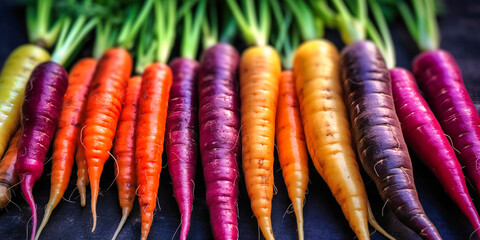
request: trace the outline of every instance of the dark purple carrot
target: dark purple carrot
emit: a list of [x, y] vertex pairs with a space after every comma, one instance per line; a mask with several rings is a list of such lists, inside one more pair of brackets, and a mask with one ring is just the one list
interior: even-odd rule
[[227, 44], [219, 43], [205, 51], [201, 60], [198, 85], [199, 93], [199, 115], [200, 137], [200, 148], [206, 188], [206, 199], [209, 209], [212, 231], [215, 239], [229, 239], [234, 240], [238, 239], [237, 212], [238, 180], [239, 175], [238, 162], [240, 158], [240, 141], [239, 137], [240, 123], [240, 102], [238, 92], [239, 88], [236, 76], [239, 57], [235, 48]]
[[341, 55], [341, 75], [343, 82], [348, 110], [352, 126], [352, 132], [356, 145], [358, 154], [361, 162], [368, 175], [373, 179], [381, 196], [385, 203], [401, 221], [425, 239], [441, 239], [438, 231], [426, 215], [419, 201], [414, 181], [411, 162], [403, 136], [398, 118], [396, 114], [392, 94], [390, 77], [384, 60], [380, 52], [372, 42], [366, 41], [358, 41], [344, 48]]
[[392, 90], [397, 114], [400, 121], [405, 139], [419, 157], [434, 173], [444, 188], [447, 193], [460, 208], [470, 221], [475, 230], [480, 228], [480, 222], [478, 214], [472, 201], [467, 188], [461, 167], [449, 142], [444, 134], [440, 125], [430, 109], [428, 105], [418, 91], [414, 78], [407, 70], [400, 68], [396, 68], [389, 71], [392, 81]]
[[68, 83], [68, 78], [67, 73], [62, 66], [54, 62], [46, 62], [37, 66], [30, 77], [26, 89], [24, 102], [22, 106], [22, 117], [21, 122], [23, 129], [21, 138], [19, 144], [19, 150], [15, 167], [17, 173], [21, 180], [21, 186], [22, 192], [32, 211], [32, 232], [31, 239], [34, 239], [37, 222], [36, 205], [33, 198], [32, 191], [34, 183], [41, 177], [43, 170], [43, 166], [47, 152], [55, 132], [56, 127], [58, 123], [63, 99]]
[[169, 172], [172, 178], [172, 182], [174, 193], [181, 215], [181, 225], [180, 239], [185, 240], [188, 234], [193, 204], [193, 195], [195, 174], [198, 152], [198, 115], [197, 82], [196, 76], [198, 71], [198, 63], [194, 60], [186, 58], [179, 58], [170, 63], [173, 76], [173, 81], [170, 93], [167, 116], [166, 129], [166, 138], [165, 138]]

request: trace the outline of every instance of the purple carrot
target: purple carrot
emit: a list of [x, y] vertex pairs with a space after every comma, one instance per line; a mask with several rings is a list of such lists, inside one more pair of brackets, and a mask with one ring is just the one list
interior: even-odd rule
[[448, 52], [441, 50], [427, 51], [417, 56], [413, 63], [413, 71], [420, 88], [424, 94], [427, 101], [430, 105], [442, 128], [447, 135], [452, 141], [459, 160], [465, 167], [466, 175], [477, 191], [480, 189], [480, 119], [473, 103], [464, 85], [460, 70], [454, 59]]
[[186, 58], [179, 58], [170, 63], [173, 76], [173, 80], [170, 92], [166, 126], [166, 146], [169, 172], [172, 178], [172, 182], [174, 193], [181, 215], [181, 225], [180, 240], [186, 240], [190, 225], [191, 214], [193, 206], [193, 197], [195, 173], [198, 151], [197, 141], [198, 137], [198, 120], [197, 83], [198, 63], [194, 60]]
[[239, 175], [238, 162], [240, 156], [240, 142], [239, 138], [240, 122], [240, 102], [238, 92], [239, 88], [236, 76], [239, 58], [237, 51], [230, 44], [218, 43], [204, 52], [201, 62], [199, 76], [199, 114], [200, 136], [200, 148], [206, 188], [206, 199], [210, 215], [210, 220], [214, 239], [238, 240], [237, 214], [238, 179]]
[[480, 220], [467, 188], [461, 167], [449, 142], [444, 134], [440, 125], [426, 102], [418, 91], [414, 78], [408, 71], [402, 68], [396, 68], [389, 71], [392, 81], [392, 90], [397, 114], [399, 118], [406, 141], [412, 148], [419, 157], [432, 171], [437, 177], [447, 193], [467, 217], [470, 221], [475, 230], [480, 228]]
[[399, 121], [396, 114], [392, 94], [390, 77], [384, 60], [378, 49], [371, 41], [359, 41], [348, 46], [342, 51], [341, 60], [341, 75], [344, 85], [345, 94], [351, 122], [353, 135], [360, 160], [366, 172], [374, 181], [381, 196], [385, 203], [403, 223], [412, 229], [424, 239], [441, 239], [438, 231], [426, 215], [419, 201], [414, 181], [412, 167], [407, 147], [403, 138]]
[[21, 122], [23, 129], [21, 138], [19, 144], [19, 150], [15, 167], [17, 173], [21, 180], [21, 186], [22, 192], [30, 207], [32, 212], [32, 230], [31, 239], [34, 240], [37, 222], [36, 206], [33, 198], [32, 191], [35, 182], [42, 176], [44, 161], [58, 123], [63, 99], [68, 83], [67, 73], [62, 66], [54, 62], [47, 62], [41, 64], [36, 67], [31, 75], [26, 88], [24, 102], [22, 108], [22, 117]]

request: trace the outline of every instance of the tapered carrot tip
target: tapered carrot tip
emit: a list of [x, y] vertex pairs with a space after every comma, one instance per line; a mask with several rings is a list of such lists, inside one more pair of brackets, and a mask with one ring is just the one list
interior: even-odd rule
[[141, 240], [147, 240], [148, 234], [149, 236], [149, 231], [151, 227], [151, 221], [149, 222], [144, 222], [142, 223], [141, 232]]
[[181, 217], [182, 221], [181, 225], [180, 240], [186, 240], [188, 235], [190, 225], [191, 215], [189, 211], [185, 211], [185, 215], [184, 213]]
[[258, 223], [263, 234], [266, 240], [274, 240], [273, 230], [272, 227], [271, 218], [267, 216], [263, 217], [257, 218]]
[[3, 208], [7, 206], [10, 201], [11, 197], [10, 189], [5, 185], [4, 184], [0, 184], [0, 208]]
[[113, 238], [112, 236], [112, 240], [115, 240], [123, 227], [128, 217], [131, 210], [130, 208], [126, 207], [122, 209], [122, 217], [120, 222], [115, 232]]
[[95, 232], [94, 231], [96, 227], [97, 220], [96, 205], [97, 201], [98, 191], [93, 191], [92, 189], [91, 203], [91, 207], [93, 222], [93, 226], [91, 232]]
[[297, 224], [297, 228], [299, 240], [303, 240], [304, 239], [303, 220], [303, 200], [300, 198], [295, 198], [293, 202], [292, 202], [294, 210], [296, 216]]
[[33, 186], [35, 181], [34, 180], [32, 175], [30, 174], [26, 174], [24, 175], [23, 176], [23, 180], [21, 184], [21, 189], [24, 196], [31, 209], [32, 215], [32, 231], [30, 239], [34, 240], [36, 232], [37, 220], [36, 206], [34, 200], [32, 192]]
[[50, 217], [54, 207], [52, 204], [48, 203], [45, 208], [45, 210], [43, 218], [41, 223], [38, 229], [37, 233], [35, 237], [35, 240], [39, 240], [38, 239], [41, 234], [41, 233], [46, 225]]

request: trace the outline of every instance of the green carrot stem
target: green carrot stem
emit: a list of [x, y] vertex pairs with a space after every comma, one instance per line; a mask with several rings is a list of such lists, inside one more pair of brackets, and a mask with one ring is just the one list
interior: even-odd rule
[[55, 21], [53, 25], [50, 28], [50, 17], [52, 14], [52, 0], [37, 0], [36, 10], [33, 5], [27, 6], [26, 20], [28, 36], [30, 42], [35, 43], [41, 46], [48, 48], [52, 47], [55, 43], [61, 28], [61, 27], [65, 20], [65, 16], [60, 17], [59, 19]]
[[410, 34], [417, 44], [420, 50], [424, 51], [438, 49], [440, 42], [438, 27], [435, 15], [435, 4], [433, 0], [412, 0], [414, 15], [404, 1], [399, 1], [397, 6]]
[[227, 22], [226, 27], [224, 28], [220, 37], [220, 41], [223, 42], [230, 42], [237, 30], [237, 26], [235, 20], [232, 18], [230, 18]]
[[57, 44], [53, 53], [51, 59], [63, 66], [69, 59], [75, 51], [76, 49], [85, 38], [88, 34], [95, 26], [97, 23], [97, 19], [92, 19], [85, 23], [87, 17], [83, 16], [78, 17], [68, 35], [63, 34], [62, 41]]
[[186, 13], [184, 17], [184, 32], [182, 37], [181, 50], [181, 56], [187, 58], [191, 59], [195, 59], [198, 47], [199, 40], [201, 27], [204, 20], [206, 5], [206, 0], [202, 0], [198, 6], [195, 15], [195, 19], [192, 25], [192, 14], [189, 12]]
[[357, 9], [358, 15], [357, 19], [351, 15], [344, 3], [340, 0], [332, 0], [338, 12], [337, 18], [337, 26], [340, 32], [341, 36], [343, 40], [346, 44], [350, 44], [357, 41], [364, 40], [366, 37], [366, 11], [365, 0], [358, 0], [357, 4], [358, 10]]
[[260, 7], [259, 11], [260, 15], [260, 21], [258, 24], [254, 9], [252, 0], [246, 0], [245, 2], [246, 14], [243, 14], [241, 9], [238, 5], [235, 0], [227, 0], [227, 3], [232, 13], [240, 28], [242, 34], [247, 44], [252, 45], [266, 45], [270, 28], [268, 4], [264, 1], [260, 1]]
[[181, 18], [183, 18], [187, 12], [190, 12], [192, 7], [196, 4], [195, 3], [199, 1], [200, 0], [188, 0], [184, 2], [177, 11], [176, 18], [176, 20], [177, 22], [181, 20]]
[[155, 26], [157, 42], [157, 52], [155, 60], [164, 63], [166, 63], [170, 54], [173, 44], [175, 36], [175, 31], [176, 17], [175, 13], [176, 9], [176, 1], [164, 0], [155, 1], [154, 7], [155, 13]]
[[[309, 8], [304, 1], [287, 0], [286, 2], [292, 11], [295, 16], [303, 40], [312, 40], [322, 36], [321, 35], [317, 30], [315, 22], [315, 18], [313, 14]], [[319, 31], [322, 32], [324, 31]]]
[[417, 41], [418, 37], [418, 31], [416, 23], [411, 11], [410, 11], [408, 7], [404, 1], [399, 1], [398, 5], [397, 6], [402, 17], [407, 27], [407, 29], [411, 35], [414, 40]]
[[133, 20], [130, 18], [127, 22], [126, 27], [123, 28], [118, 40], [118, 45], [127, 49], [131, 49], [133, 46], [134, 41], [137, 34], [141, 27], [144, 23], [153, 6], [153, 0], [146, 0], [144, 4], [137, 17]]
[[[377, 1], [378, 0], [369, 0], [370, 9], [371, 9], [375, 20], [381, 35], [381, 39], [377, 40], [373, 36], [372, 39], [380, 49], [385, 59], [388, 68], [392, 69], [395, 65], [395, 52], [393, 43], [390, 32], [387, 25], [385, 18]], [[368, 30], [369, 27], [374, 28], [370, 23], [367, 27], [367, 30], [372, 37], [371, 31], [373, 30]]]
[[95, 40], [93, 50], [93, 57], [97, 59], [99, 59], [106, 50], [114, 45], [114, 41], [115, 39], [116, 33], [112, 28], [113, 23], [112, 25], [111, 19], [107, 19], [103, 22], [98, 18], [97, 17], [98, 24], [96, 28]]
[[157, 42], [153, 40], [152, 36], [148, 30], [152, 27], [148, 20], [142, 27], [139, 39], [137, 50], [137, 59], [135, 69], [135, 73], [139, 74], [143, 73], [144, 69], [150, 64], [154, 61], [154, 56], [157, 50]]
[[330, 27], [332, 28], [336, 26], [336, 20], [334, 11], [329, 7], [326, 1], [327, 0], [310, 0], [310, 2], [313, 7], [314, 11], [318, 14], [318, 18], [323, 22], [325, 26]]

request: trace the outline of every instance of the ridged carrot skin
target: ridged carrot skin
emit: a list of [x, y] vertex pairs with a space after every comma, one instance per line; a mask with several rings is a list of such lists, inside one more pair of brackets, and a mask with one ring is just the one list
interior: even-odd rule
[[414, 79], [410, 72], [402, 68], [396, 68], [389, 71], [392, 81], [392, 90], [395, 103], [396, 112], [402, 125], [402, 129], [407, 142], [419, 157], [436, 176], [444, 188], [447, 193], [467, 217], [470, 221], [474, 229], [480, 229], [480, 220], [477, 212], [469, 194], [460, 164], [456, 158], [455, 153], [436, 118], [426, 102], [420, 94], [417, 87]]
[[240, 143], [240, 110], [239, 83], [237, 77], [239, 58], [238, 52], [233, 46], [223, 43], [218, 43], [205, 51], [201, 60], [198, 80], [199, 102], [200, 149], [206, 189], [206, 200], [210, 216], [210, 223], [214, 239], [237, 240], [239, 236], [237, 218], [239, 170], [238, 165], [241, 156]]
[[141, 93], [138, 106], [136, 134], [136, 145], [135, 156], [137, 167], [136, 172], [138, 189], [137, 192], [140, 208], [142, 221], [141, 232], [141, 240], [147, 239], [153, 218], [153, 213], [155, 209], [159, 183], [159, 179], [162, 168], [162, 159], [165, 131], [165, 127], [168, 104], [169, 94], [172, 83], [172, 74], [170, 68], [166, 65], [162, 63], [155, 63], [148, 66], [145, 70], [142, 77], [142, 82]]
[[115, 239], [118, 235], [128, 216], [132, 209], [135, 198], [136, 184], [136, 178], [135, 149], [135, 133], [138, 104], [138, 100], [140, 96], [140, 91], [142, 80], [142, 76], [135, 76], [128, 80], [125, 92], [125, 99], [120, 117], [114, 142], [113, 155], [116, 160], [115, 169], [116, 181], [118, 189], [118, 194], [120, 206], [122, 209], [122, 218], [118, 227], [112, 239]]
[[31, 75], [25, 91], [25, 98], [22, 107], [22, 131], [15, 170], [21, 180], [21, 186], [22, 192], [32, 211], [32, 230], [31, 239], [34, 239], [37, 222], [36, 205], [33, 198], [32, 192], [35, 182], [41, 177], [46, 155], [58, 124], [63, 100], [68, 84], [68, 78], [67, 73], [62, 66], [54, 62], [46, 62], [37, 66]]
[[305, 137], [300, 112], [300, 107], [295, 86], [295, 79], [292, 71], [287, 70], [282, 72], [279, 82], [279, 93], [276, 120], [276, 137], [278, 156], [287, 190], [297, 219], [297, 231], [300, 240], [304, 240], [303, 221], [303, 206], [307, 187], [309, 179], [308, 170], [308, 156]]
[[97, 60], [90, 58], [86, 58], [79, 61], [72, 69], [68, 78], [68, 87], [65, 94], [58, 126], [55, 134], [55, 138], [53, 144], [51, 180], [50, 198], [45, 208], [44, 217], [38, 230], [36, 238], [38, 238], [46, 224], [53, 210], [58, 204], [62, 198], [68, 185], [73, 165], [75, 152], [79, 138], [80, 124], [80, 119], [88, 92], [89, 86], [96, 68]]
[[4, 155], [0, 162], [0, 208], [6, 207], [11, 200], [11, 188], [19, 182], [18, 174], [15, 171], [15, 165], [17, 157], [18, 149], [18, 144], [20, 139], [21, 133], [21, 128], [16, 131], [9, 144], [7, 150]]
[[193, 207], [194, 183], [198, 152], [198, 110], [197, 83], [198, 63], [194, 60], [183, 58], [177, 58], [169, 64], [173, 75], [173, 81], [170, 92], [166, 124], [166, 149], [169, 172], [171, 176], [174, 193], [181, 215], [181, 221], [180, 240], [186, 240], [190, 225], [191, 214]]
[[43, 62], [50, 60], [50, 55], [46, 50], [38, 46], [30, 44], [26, 44], [18, 47], [10, 54], [5, 63], [0, 74], [0, 149], [0, 156], [2, 156], [12, 135], [20, 124], [20, 118], [21, 108], [24, 98], [26, 84], [32, 72], [37, 65]]
[[308, 148], [316, 169], [328, 185], [334, 197], [340, 205], [345, 216], [357, 238], [362, 240], [370, 238], [368, 226], [367, 196], [363, 181], [360, 174], [352, 144], [348, 115], [343, 96], [343, 89], [339, 73], [339, 55], [335, 46], [330, 42], [323, 40], [314, 40], [305, 43], [300, 46], [295, 54], [294, 61], [294, 71], [296, 82], [296, 86]]
[[96, 205], [99, 189], [99, 183], [104, 164], [110, 156], [110, 150], [112, 146], [125, 95], [124, 91], [132, 69], [132, 60], [129, 53], [125, 49], [119, 48], [113, 48], [106, 51], [98, 62], [97, 69], [93, 78], [85, 109], [85, 119], [82, 132], [82, 146], [84, 146], [84, 152], [87, 163], [89, 180], [91, 188], [91, 205], [93, 220], [93, 232], [96, 226]]
[[371, 41], [360, 41], [347, 46], [342, 52], [340, 62], [341, 75], [352, 127], [352, 133], [360, 160], [366, 172], [375, 183], [378, 191], [384, 202], [394, 213], [398, 219], [425, 239], [441, 239], [436, 228], [426, 215], [419, 201], [414, 181], [411, 162], [401, 129], [400, 123], [396, 114], [391, 87], [391, 80], [384, 60], [379, 50]]
[[281, 66], [279, 57], [276, 51], [272, 48], [268, 46], [255, 46], [247, 49], [242, 55], [240, 63], [240, 85], [242, 140], [242, 150], [243, 168], [248, 194], [250, 198], [253, 212], [257, 219], [260, 228], [265, 238], [268, 240], [274, 239], [273, 231], [271, 221], [271, 214], [273, 191], [273, 183], [274, 177], [273, 173], [274, 155], [275, 127], [275, 120], [278, 97], [278, 82], [281, 72]]
[[460, 69], [452, 56], [447, 52], [443, 50], [434, 50], [425, 52], [416, 57], [413, 63], [413, 72], [416, 78], [417, 82], [432, 110], [446, 134], [452, 139], [453, 146], [457, 153], [458, 160], [465, 166], [465, 172], [467, 177], [476, 189], [480, 192], [480, 119], [473, 103], [464, 85]]

